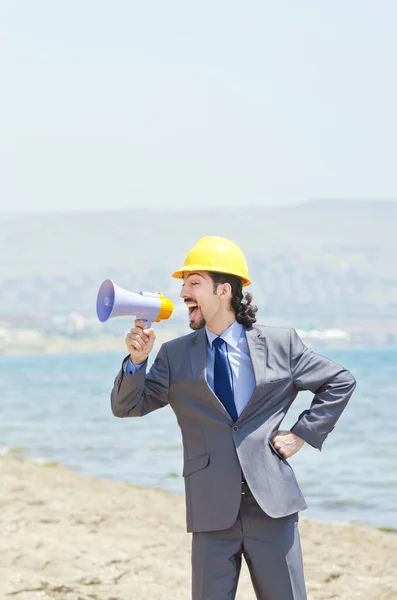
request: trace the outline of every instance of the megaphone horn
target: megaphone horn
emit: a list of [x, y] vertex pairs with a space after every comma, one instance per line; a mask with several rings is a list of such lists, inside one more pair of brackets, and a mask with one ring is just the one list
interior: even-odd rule
[[135, 316], [140, 319], [144, 320], [147, 328], [151, 326], [152, 321], [158, 322], [169, 318], [173, 311], [173, 304], [171, 300], [164, 297], [161, 293], [141, 292], [137, 293], [131, 292], [117, 285], [111, 280], [107, 279], [102, 283], [98, 292], [96, 306], [98, 319], [102, 322], [106, 322], [108, 319], [123, 316]]

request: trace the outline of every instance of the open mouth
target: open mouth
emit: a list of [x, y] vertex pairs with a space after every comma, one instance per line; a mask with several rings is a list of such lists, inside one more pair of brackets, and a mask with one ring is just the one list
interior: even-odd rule
[[199, 309], [196, 303], [187, 302], [186, 305], [188, 308], [189, 312], [189, 316], [190, 318], [194, 318], [197, 313], [198, 313]]

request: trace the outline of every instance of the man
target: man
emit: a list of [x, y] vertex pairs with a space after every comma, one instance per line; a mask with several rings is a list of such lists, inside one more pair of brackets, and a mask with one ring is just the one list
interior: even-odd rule
[[[319, 449], [342, 413], [356, 385], [354, 378], [347, 370], [331, 361], [308, 350], [293, 329], [257, 325], [251, 294], [243, 295], [242, 288], [250, 283], [245, 259], [239, 247], [227, 239], [216, 237], [204, 237], [187, 254], [184, 265], [172, 275], [183, 280], [181, 295], [188, 309], [192, 333], [163, 344], [148, 374], [146, 374], [147, 359], [155, 339], [154, 329], [144, 329], [144, 322], [137, 320], [125, 339], [129, 354], [116, 378], [111, 397], [113, 414], [119, 417], [141, 416], [170, 404], [175, 413], [182, 432], [188, 532], [192, 532], [192, 600], [231, 600], [235, 597], [243, 554], [247, 563], [256, 595], [260, 600], [305, 600], [306, 596], [298, 527], [298, 512], [307, 507], [288, 460], [306, 442]], [[302, 389], [315, 393], [310, 408], [302, 413], [291, 431], [279, 431], [279, 427], [290, 405]]]

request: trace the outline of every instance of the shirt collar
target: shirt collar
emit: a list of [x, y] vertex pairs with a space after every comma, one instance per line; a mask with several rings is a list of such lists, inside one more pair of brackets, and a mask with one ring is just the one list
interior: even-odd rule
[[[238, 342], [241, 336], [243, 329], [243, 325], [235, 321], [231, 326], [222, 333], [220, 337], [228, 344], [232, 347], [238, 348]], [[219, 336], [211, 332], [206, 326], [206, 330], [207, 340], [212, 348], [213, 341]]]

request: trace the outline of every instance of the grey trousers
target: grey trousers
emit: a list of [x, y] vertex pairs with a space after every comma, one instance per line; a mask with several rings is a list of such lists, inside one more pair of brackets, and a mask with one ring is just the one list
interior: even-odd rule
[[307, 600], [303, 569], [297, 513], [283, 518], [274, 519], [265, 514], [248, 491], [243, 497], [237, 520], [231, 528], [217, 531], [193, 533], [192, 542], [192, 600], [231, 600], [235, 599], [243, 554], [247, 564], [256, 596], [260, 600]]

